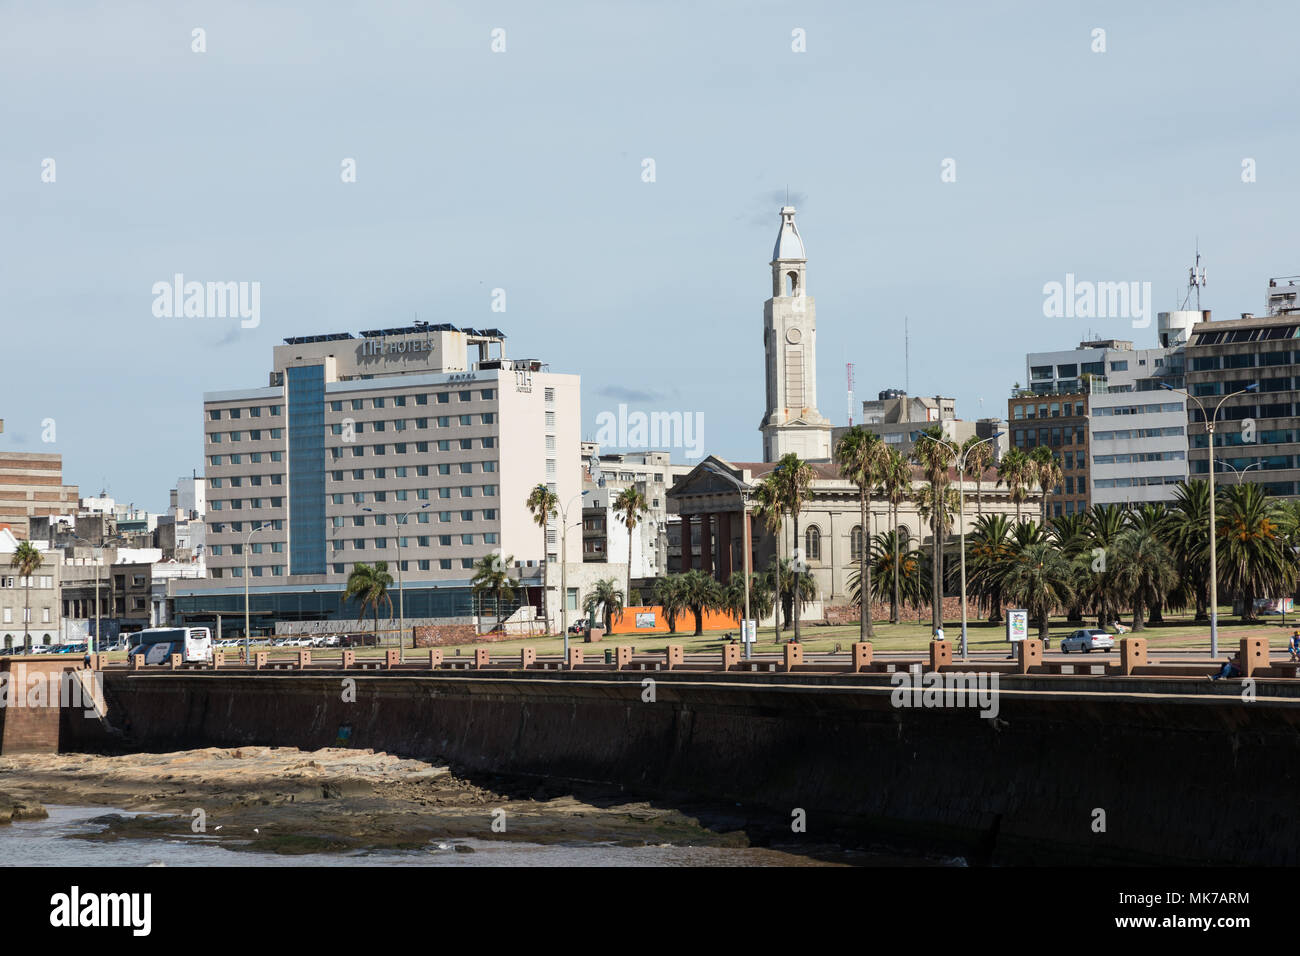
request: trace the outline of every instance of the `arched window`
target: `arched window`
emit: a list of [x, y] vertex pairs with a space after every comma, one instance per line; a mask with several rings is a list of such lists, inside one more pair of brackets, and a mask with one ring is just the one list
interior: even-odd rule
[[813, 526], [808, 529], [806, 533], [806, 560], [813, 561], [821, 561], [821, 556], [820, 546], [821, 544], [821, 532], [817, 527]]
[[850, 557], [852, 562], [860, 562], [862, 555], [862, 547], [863, 535], [861, 526], [855, 526], [851, 532], [851, 552]]
[[793, 297], [798, 295], [798, 272], [791, 271], [786, 274], [786, 296]]

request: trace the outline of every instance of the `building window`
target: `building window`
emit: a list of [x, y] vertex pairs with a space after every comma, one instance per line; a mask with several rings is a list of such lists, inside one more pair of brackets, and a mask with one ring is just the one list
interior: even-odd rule
[[812, 561], [821, 561], [821, 531], [815, 526], [807, 529], [806, 536], [806, 559]]
[[850, 538], [851, 550], [850, 559], [855, 562], [860, 562], [862, 553], [862, 541], [863, 535], [861, 526], [856, 526], [852, 529]]

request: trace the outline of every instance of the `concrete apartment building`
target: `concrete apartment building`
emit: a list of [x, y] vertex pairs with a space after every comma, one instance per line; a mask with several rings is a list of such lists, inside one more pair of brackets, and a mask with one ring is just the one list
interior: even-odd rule
[[69, 513], [76, 510], [78, 503], [78, 488], [62, 484], [62, 455], [22, 452], [0, 452], [0, 527], [8, 526], [19, 540], [31, 537], [31, 522], [33, 518]]
[[203, 406], [207, 582], [175, 587], [175, 612], [191, 621], [242, 610], [247, 562], [251, 605], [262, 627], [277, 621], [355, 618], [356, 608], [341, 609], [346, 580], [356, 564], [386, 561], [396, 582], [399, 543], [407, 620], [458, 617], [473, 613], [469, 585], [475, 562], [495, 552], [514, 560], [513, 572], [524, 582], [523, 603], [541, 604], [541, 560], [559, 561], [539, 548], [540, 533], [524, 502], [533, 486], [546, 483], [564, 502], [579, 494], [579, 376], [552, 373], [538, 360], [504, 358], [504, 333], [417, 323], [408, 327], [292, 338], [276, 348], [268, 387], [205, 394]]
[[[1291, 498], [1300, 494], [1300, 311], [1295, 304], [1300, 293], [1300, 277], [1270, 279], [1266, 301], [1267, 315], [1244, 314], [1239, 319], [1211, 321], [1208, 311], [1193, 328], [1185, 351], [1187, 389], [1202, 405], [1190, 404], [1188, 416], [1190, 477], [1208, 478], [1208, 438], [1205, 427], [1206, 417], [1223, 401], [1215, 431], [1216, 482], [1248, 481], [1265, 487], [1274, 495]], [[1258, 391], [1223, 400], [1229, 395], [1254, 383]]]
[[[940, 396], [910, 396], [898, 388], [879, 391], [877, 401], [863, 400], [860, 426], [873, 433], [880, 435], [885, 444], [910, 458], [920, 433], [937, 424], [941, 429], [945, 440], [959, 447], [972, 437], [987, 438], [1000, 433], [998, 440], [993, 443], [996, 461], [1010, 445], [1004, 421], [998, 418], [987, 418], [971, 421], [956, 418], [954, 399]], [[832, 429], [832, 449], [849, 427], [845, 426]]]
[[1048, 498], [1050, 516], [1077, 514], [1095, 504], [1133, 504], [1172, 500], [1175, 487], [1188, 476], [1186, 403], [1182, 395], [1162, 386], [1183, 387], [1183, 347], [1195, 313], [1177, 312], [1160, 314], [1160, 348], [1136, 349], [1131, 341], [1114, 339], [1089, 340], [1068, 351], [1030, 353], [1026, 358], [1028, 389], [1016, 389], [1009, 404], [1013, 444], [1027, 451], [1045, 443], [1062, 459], [1064, 481]]
[[25, 633], [33, 646], [57, 643], [61, 625], [59, 597], [60, 571], [58, 552], [47, 550], [35, 543], [44, 553], [41, 567], [28, 579], [17, 574], [10, 564], [21, 540], [10, 528], [0, 527], [0, 649], [22, 647]]

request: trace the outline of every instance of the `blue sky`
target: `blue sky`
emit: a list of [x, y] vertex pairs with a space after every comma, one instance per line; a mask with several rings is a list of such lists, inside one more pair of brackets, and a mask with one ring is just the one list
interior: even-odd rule
[[[1045, 319], [1042, 286], [1071, 272], [1083, 280], [1152, 282], [1158, 310], [1177, 305], [1198, 236], [1210, 280], [1202, 302], [1220, 318], [1262, 309], [1267, 278], [1300, 272], [1293, 236], [1300, 176], [1294, 68], [1282, 51], [1300, 23], [1292, 4], [950, 3], [226, 3], [0, 3], [0, 288], [2, 449], [61, 452], [67, 481], [157, 511], [177, 476], [201, 467], [201, 393], [265, 383], [273, 345], [291, 335], [405, 324], [414, 318], [506, 330], [510, 352], [582, 375], [584, 434], [622, 401], [637, 410], [703, 412], [707, 450], [737, 460], [757, 459], [763, 402], [762, 310], [779, 210], [788, 186], [809, 254], [809, 291], [817, 298], [819, 409], [838, 425], [846, 420], [845, 361], [855, 361], [858, 400], [903, 382], [903, 316], [912, 324], [911, 391], [955, 396], [960, 416], [1004, 415], [1009, 386], [1024, 379], [1024, 352], [1073, 347], [1087, 330], [1153, 346], [1155, 335], [1120, 320]], [[242, 330], [234, 320], [154, 318], [150, 287], [180, 271], [190, 279], [261, 282], [261, 326]], [[492, 288], [507, 289], [507, 313], [490, 312]], [[340, 182], [341, 161], [357, 160], [357, 183]], [[492, 29], [506, 30], [506, 53], [490, 52]], [[956, 160], [957, 182], [940, 182], [943, 159]], [[793, 29], [806, 30], [807, 53], [791, 52]], [[1256, 160], [1257, 182], [1242, 183], [1242, 159]], [[191, 52], [193, 28], [206, 30], [206, 53]], [[56, 160], [56, 182], [41, 182], [43, 159]], [[1106, 53], [1092, 52], [1094, 28], [1106, 30]], [[641, 181], [645, 157], [656, 161], [656, 182]], [[42, 442], [42, 420], [54, 419], [56, 441]]]

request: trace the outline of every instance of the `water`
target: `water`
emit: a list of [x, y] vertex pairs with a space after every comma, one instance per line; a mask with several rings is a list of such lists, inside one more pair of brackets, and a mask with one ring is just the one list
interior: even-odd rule
[[[106, 825], [90, 822], [107, 814], [139, 816], [129, 811], [100, 807], [46, 805], [48, 819], [0, 826], [0, 865], [68, 867], [99, 866], [281, 866], [665, 866], [669, 867], [879, 865], [960, 865], [960, 861], [896, 859], [878, 854], [837, 851], [824, 860], [774, 849], [665, 846], [627, 847], [601, 843], [547, 845], [467, 839], [434, 842], [422, 850], [286, 855], [225, 849], [212, 835], [196, 834], [187, 839], [127, 839], [105, 842], [76, 838], [102, 832]], [[473, 848], [474, 853], [456, 852], [456, 843]]]

